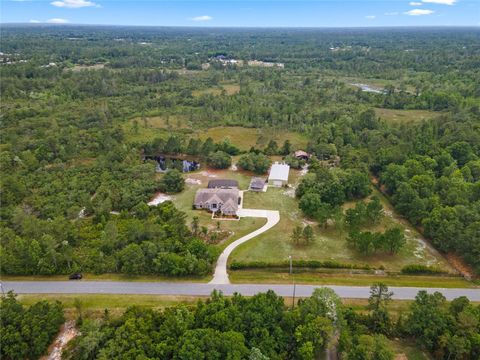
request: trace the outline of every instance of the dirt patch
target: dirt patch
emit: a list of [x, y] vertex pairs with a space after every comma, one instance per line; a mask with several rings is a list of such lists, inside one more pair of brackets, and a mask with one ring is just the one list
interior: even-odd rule
[[209, 171], [203, 171], [199, 173], [201, 174], [200, 175], [205, 177], [214, 178], [218, 177], [219, 176]]
[[451, 253], [449, 253], [445, 255], [445, 256], [449, 262], [449, 263], [453, 265], [455, 269], [461, 273], [461, 275], [468, 279], [472, 279], [475, 275], [475, 274], [472, 268], [465, 263], [458, 255]]
[[172, 200], [174, 198], [171, 196], [167, 195], [163, 193], [157, 193], [150, 202], [147, 203], [147, 205], [152, 206], [156, 206], [166, 201]]
[[191, 178], [186, 178], [185, 181], [186, 184], [195, 185], [201, 185], [202, 183], [203, 182], [199, 179]]
[[62, 360], [62, 353], [69, 341], [76, 337], [79, 333], [75, 326], [75, 321], [71, 320], [65, 323], [62, 327], [57, 337], [54, 342], [51, 346], [49, 350], [49, 356], [44, 356], [39, 359], [43, 360]]
[[99, 70], [104, 68], [105, 64], [84, 65], [75, 64], [73, 68], [72, 69], [71, 67], [71, 71], [76, 72], [84, 70]]
[[292, 187], [290, 188], [289, 188], [282, 192], [282, 194], [288, 196], [292, 198], [295, 198], [295, 189], [296, 188]]

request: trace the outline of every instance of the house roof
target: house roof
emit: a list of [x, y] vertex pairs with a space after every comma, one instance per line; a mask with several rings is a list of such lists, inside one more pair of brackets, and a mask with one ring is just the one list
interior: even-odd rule
[[235, 210], [238, 208], [238, 202], [239, 192], [237, 188], [233, 189], [215, 188], [207, 189], [199, 189], [196, 194], [194, 202], [195, 205], [203, 204], [208, 203], [216, 203], [231, 204]]
[[309, 157], [310, 155], [306, 152], [302, 150], [297, 150], [294, 155], [297, 157]]
[[218, 179], [214, 180], [210, 180], [207, 187], [210, 189], [213, 188], [238, 188], [238, 181], [229, 179]]
[[250, 183], [250, 187], [252, 188], [256, 188], [263, 189], [263, 188], [265, 184], [265, 180], [261, 178], [252, 178]]
[[271, 168], [270, 171], [268, 180], [275, 180], [288, 181], [289, 171], [290, 168], [289, 165], [285, 164], [274, 163]]

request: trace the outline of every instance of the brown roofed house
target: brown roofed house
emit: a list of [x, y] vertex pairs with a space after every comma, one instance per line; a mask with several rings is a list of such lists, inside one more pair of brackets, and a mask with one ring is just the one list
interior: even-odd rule
[[194, 207], [197, 209], [206, 209], [213, 212], [219, 212], [224, 215], [236, 215], [237, 213], [239, 201], [239, 192], [238, 188], [208, 188], [206, 189], [199, 189], [196, 194], [194, 202]]
[[305, 160], [305, 161], [309, 160], [309, 159], [311, 155], [308, 153], [302, 150], [299, 150], [295, 151], [294, 155], [297, 159], [301, 160]]

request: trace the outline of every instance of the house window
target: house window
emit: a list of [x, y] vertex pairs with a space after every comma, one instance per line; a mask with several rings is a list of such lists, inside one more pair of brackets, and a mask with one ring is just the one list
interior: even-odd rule
[[213, 203], [211, 206], [212, 209], [216, 209], [217, 208], [217, 204]]

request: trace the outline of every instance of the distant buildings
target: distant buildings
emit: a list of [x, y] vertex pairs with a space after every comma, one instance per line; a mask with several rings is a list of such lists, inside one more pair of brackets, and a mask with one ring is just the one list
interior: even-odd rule
[[308, 153], [302, 150], [297, 150], [296, 152], [295, 150], [294, 156], [299, 160], [303, 160], [308, 161], [311, 155]]
[[275, 162], [272, 166], [269, 174], [268, 181], [269, 185], [272, 185], [276, 187], [280, 187], [284, 186], [288, 184], [288, 180], [290, 167], [289, 165], [283, 163], [281, 164], [277, 162]]
[[283, 63], [275, 62], [271, 62], [256, 60], [251, 60], [245, 61], [240, 59], [236, 59], [223, 55], [218, 55], [209, 59], [208, 63], [201, 64], [203, 70], [209, 69], [211, 63], [219, 63], [223, 65], [223, 66], [232, 65], [242, 66], [245, 65], [257, 67], [275, 67], [283, 69], [285, 65]]

